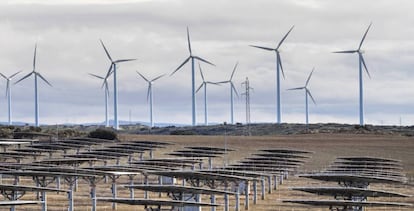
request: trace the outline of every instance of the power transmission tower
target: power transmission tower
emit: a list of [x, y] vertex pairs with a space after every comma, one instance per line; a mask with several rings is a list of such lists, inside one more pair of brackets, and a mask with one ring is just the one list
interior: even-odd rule
[[251, 122], [250, 115], [250, 91], [254, 89], [251, 87], [250, 86], [249, 81], [247, 76], [245, 82], [241, 83], [243, 84], [241, 85], [245, 87], [245, 92], [241, 94], [245, 96], [246, 115], [246, 123], [248, 131], [248, 135], [251, 136], [251, 130], [250, 126]]

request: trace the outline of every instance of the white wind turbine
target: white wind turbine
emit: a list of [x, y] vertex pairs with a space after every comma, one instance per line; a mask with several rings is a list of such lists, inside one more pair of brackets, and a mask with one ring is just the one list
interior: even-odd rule
[[0, 74], [7, 82], [6, 89], [6, 96], [8, 99], [8, 125], [12, 125], [12, 116], [11, 99], [11, 87], [10, 83], [13, 77], [17, 75], [17, 74], [21, 72], [20, 70], [19, 72], [17, 72], [8, 77], [1, 73]]
[[373, 23], [370, 23], [362, 38], [360, 43], [358, 49], [354, 50], [340, 51], [332, 52], [335, 53], [356, 53], [358, 54], [359, 62], [359, 109], [360, 121], [360, 125], [363, 126], [364, 124], [364, 114], [363, 95], [363, 77], [362, 68], [364, 67], [365, 70], [369, 78], [370, 76], [370, 74], [368, 70], [364, 59], [363, 56], [364, 51], [362, 50], [361, 49], [363, 43], [370, 28], [372, 24]]
[[277, 102], [276, 100], [277, 108], [277, 123], [280, 124], [281, 122], [281, 109], [280, 90], [280, 69], [284, 78], [285, 78], [283, 68], [281, 59], [280, 55], [280, 51], [279, 49], [282, 44], [294, 27], [293, 25], [290, 29], [278, 44], [275, 48], [264, 47], [253, 45], [249, 45], [252, 47], [253, 47], [269, 51], [274, 51], [276, 54], [276, 82], [277, 90], [276, 88], [277, 96], [276, 94]]
[[102, 86], [104, 87], [105, 103], [105, 126], [108, 127], [109, 127], [109, 122], [108, 118], [109, 114], [108, 107], [109, 91], [108, 82], [107, 83], [107, 78], [90, 73], [88, 74], [96, 78], [103, 80], [103, 84]]
[[205, 125], [208, 125], [208, 117], [207, 100], [207, 84], [219, 85], [219, 83], [209, 81], [205, 81], [205, 79], [202, 70], [201, 66], [199, 63], [199, 68], [201, 76], [203, 81], [196, 91], [196, 93], [202, 88], [204, 87], [204, 115], [205, 115], [204, 119]]
[[188, 58], [184, 60], [184, 62], [174, 71], [169, 75], [171, 76], [175, 73], [191, 59], [192, 75], [192, 126], [195, 126], [196, 124], [196, 107], [195, 90], [196, 92], [195, 85], [195, 66], [194, 61], [197, 60], [207, 63], [211, 65], [215, 65], [210, 62], [200, 57], [196, 56], [194, 56], [192, 52], [190, 39], [189, 30], [187, 26], [187, 36], [189, 52], [190, 54]]
[[234, 124], [234, 100], [233, 91], [238, 96], [237, 90], [236, 89], [232, 80], [235, 72], [237, 68], [238, 64], [238, 62], [237, 62], [234, 67], [231, 75], [229, 80], [225, 81], [217, 82], [220, 83], [229, 83], [230, 85], [230, 102], [231, 120], [231, 124]]
[[148, 84], [147, 97], [147, 101], [149, 101], [149, 106], [150, 106], [149, 110], [150, 114], [150, 124], [151, 128], [154, 127], [153, 116], [153, 92], [152, 87], [155, 81], [159, 79], [165, 75], [165, 74], [160, 75], [151, 80], [149, 80], [140, 73], [137, 70], [137, 72]]
[[111, 62], [109, 69], [105, 78], [106, 80], [112, 73], [114, 77], [113, 76], [114, 83], [113, 81], [114, 87], [114, 127], [117, 131], [119, 129], [118, 110], [118, 104], [117, 85], [117, 64], [120, 63], [124, 62], [133, 61], [137, 59], [125, 59], [113, 60], [105, 46], [102, 40], [100, 40], [101, 43], [103, 47], [108, 58]]
[[305, 86], [301, 87], [293, 88], [287, 90], [305, 90], [305, 96], [306, 118], [306, 125], [307, 127], [309, 123], [309, 119], [308, 100], [308, 96], [310, 97], [314, 104], [316, 104], [316, 103], [309, 89], [308, 90], [308, 85], [312, 75], [314, 71], [314, 68], [313, 68], [306, 81]]
[[33, 74], [34, 76], [34, 80], [35, 98], [35, 126], [38, 127], [39, 125], [39, 112], [38, 93], [38, 77], [44, 81], [44, 82], [50, 86], [52, 86], [40, 73], [36, 71], [36, 58], [37, 44], [35, 44], [34, 55], [33, 64], [33, 68], [32, 72], [31, 72], [16, 82], [14, 83], [16, 84], [29, 77]]

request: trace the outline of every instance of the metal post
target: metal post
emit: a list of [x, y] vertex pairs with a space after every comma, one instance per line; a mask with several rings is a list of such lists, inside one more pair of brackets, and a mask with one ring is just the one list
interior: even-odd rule
[[96, 211], [97, 202], [96, 197], [96, 184], [92, 183], [91, 186], [91, 190], [92, 206], [92, 211]]
[[[211, 203], [214, 204], [216, 203], [216, 199], [214, 194], [212, 194], [211, 197]], [[212, 206], [211, 209], [211, 211], [216, 211], [216, 207], [214, 206]]]
[[271, 176], [269, 176], [267, 177], [268, 183], [268, 193], [271, 194], [272, 192], [272, 180]]
[[274, 190], [277, 190], [278, 184], [278, 175], [275, 175], [273, 176], [274, 180]]
[[238, 190], [237, 191], [235, 196], [236, 200], [236, 204], [235, 211], [240, 211], [240, 194]]
[[[112, 177], [112, 195], [114, 199], [117, 198], [117, 190], [116, 181], [116, 177], [114, 174]], [[117, 204], [116, 203], [112, 203], [112, 209], [115, 210], [116, 210], [117, 206], [116, 206]]]
[[42, 211], [47, 211], [47, 196], [45, 191], [42, 191], [41, 194], [42, 207]]
[[68, 211], [73, 211], [74, 205], [73, 190], [74, 192], [74, 184], [71, 182], [69, 182], [69, 186], [68, 199], [69, 206]]
[[245, 182], [245, 210], [248, 210], [249, 208], [249, 200], [250, 186], [250, 182], [251, 181], [247, 180]]
[[257, 204], [257, 182], [255, 179], [253, 182], [253, 193], [254, 191], [253, 196], [253, 204]]
[[[134, 199], [134, 188], [129, 188], [130, 192], [130, 198], [133, 199]], [[129, 184], [130, 185], [132, 185], [130, 186], [134, 185], [133, 175], [129, 175], [129, 181], [130, 179]]]
[[[145, 185], [148, 185], [148, 177], [146, 174], [144, 177], [144, 181]], [[148, 190], [147, 192], [145, 189], [144, 194], [144, 198], [147, 199], [149, 198]]]
[[263, 177], [261, 180], [261, 199], [264, 200], [265, 200], [265, 180]]

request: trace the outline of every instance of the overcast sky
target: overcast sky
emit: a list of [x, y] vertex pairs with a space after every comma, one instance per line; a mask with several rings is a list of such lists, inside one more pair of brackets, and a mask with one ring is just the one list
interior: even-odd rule
[[[251, 95], [251, 122], [276, 122], [276, 87], [275, 58], [274, 53], [253, 48], [248, 45], [275, 46], [293, 24], [294, 28], [281, 47], [281, 54], [286, 77], [281, 83], [282, 122], [301, 123], [305, 121], [304, 91], [286, 91], [286, 89], [304, 85], [307, 77], [314, 66], [315, 70], [309, 87], [318, 105], [310, 104], [310, 123], [336, 122], [357, 124], [359, 120], [358, 107], [358, 56], [350, 54], [333, 54], [332, 51], [356, 49], [369, 23], [373, 23], [362, 48], [366, 51], [364, 57], [371, 75], [371, 80], [364, 72], [365, 119], [368, 124], [397, 124], [414, 125], [414, 39], [413, 1], [361, 0], [254, 0], [211, 0], [205, 1], [183, 0], [7, 0], [0, 3], [0, 62], [1, 72], [8, 75], [20, 70], [25, 71], [16, 77], [16, 81], [32, 70], [34, 44], [38, 42], [37, 70], [52, 83], [53, 87], [48, 87], [44, 82], [39, 84], [40, 110], [40, 120], [41, 124], [100, 122], [104, 120], [104, 93], [100, 86], [102, 82], [88, 75], [88, 72], [104, 76], [110, 64], [98, 39], [103, 39], [113, 59], [136, 58], [137, 61], [121, 64], [118, 72], [119, 106], [120, 119], [138, 121], [149, 121], [148, 108], [146, 97], [147, 83], [137, 75], [136, 70], [150, 78], [163, 74], [169, 74], [154, 84], [154, 121], [191, 124], [191, 68], [189, 63], [173, 76], [168, 75], [188, 57], [186, 26], [190, 29], [193, 53], [214, 63], [215, 67], [203, 64], [205, 78], [210, 81], [228, 80], [235, 62], [240, 63], [234, 77], [234, 82], [239, 93], [243, 92], [241, 84], [247, 76], [254, 91]], [[34, 88], [33, 77], [12, 86], [14, 121], [34, 122]], [[229, 86], [208, 86], [209, 122], [230, 122]], [[7, 122], [7, 102], [4, 96], [6, 82], [1, 80], [0, 122]], [[244, 98], [235, 98], [235, 122], [245, 122]], [[197, 97], [197, 123], [203, 123], [203, 92], [198, 92]], [[111, 78], [110, 115], [113, 119], [112, 84]], [[201, 83], [200, 73], [196, 72], [197, 86]]]

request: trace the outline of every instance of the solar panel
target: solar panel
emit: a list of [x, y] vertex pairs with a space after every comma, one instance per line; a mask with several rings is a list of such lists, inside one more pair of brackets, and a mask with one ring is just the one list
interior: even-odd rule
[[197, 207], [204, 206], [220, 206], [217, 204], [198, 202], [185, 201], [173, 200], [151, 199], [140, 199], [120, 198], [102, 198], [100, 197], [95, 199], [99, 200], [97, 201], [112, 202], [126, 204], [132, 205], [136, 205], [157, 206], [171, 206], [176, 207], [193, 206]]
[[386, 202], [361, 201], [357, 201], [339, 200], [283, 200], [283, 202], [290, 203], [295, 203], [311, 205], [320, 206], [336, 206], [353, 207], [355, 206], [362, 207], [411, 207], [414, 205], [407, 203]]
[[348, 187], [295, 187], [290, 189], [294, 190], [307, 192], [320, 195], [339, 196], [358, 197], [412, 197], [409, 195], [393, 192], [378, 190], [372, 190], [364, 188]]

